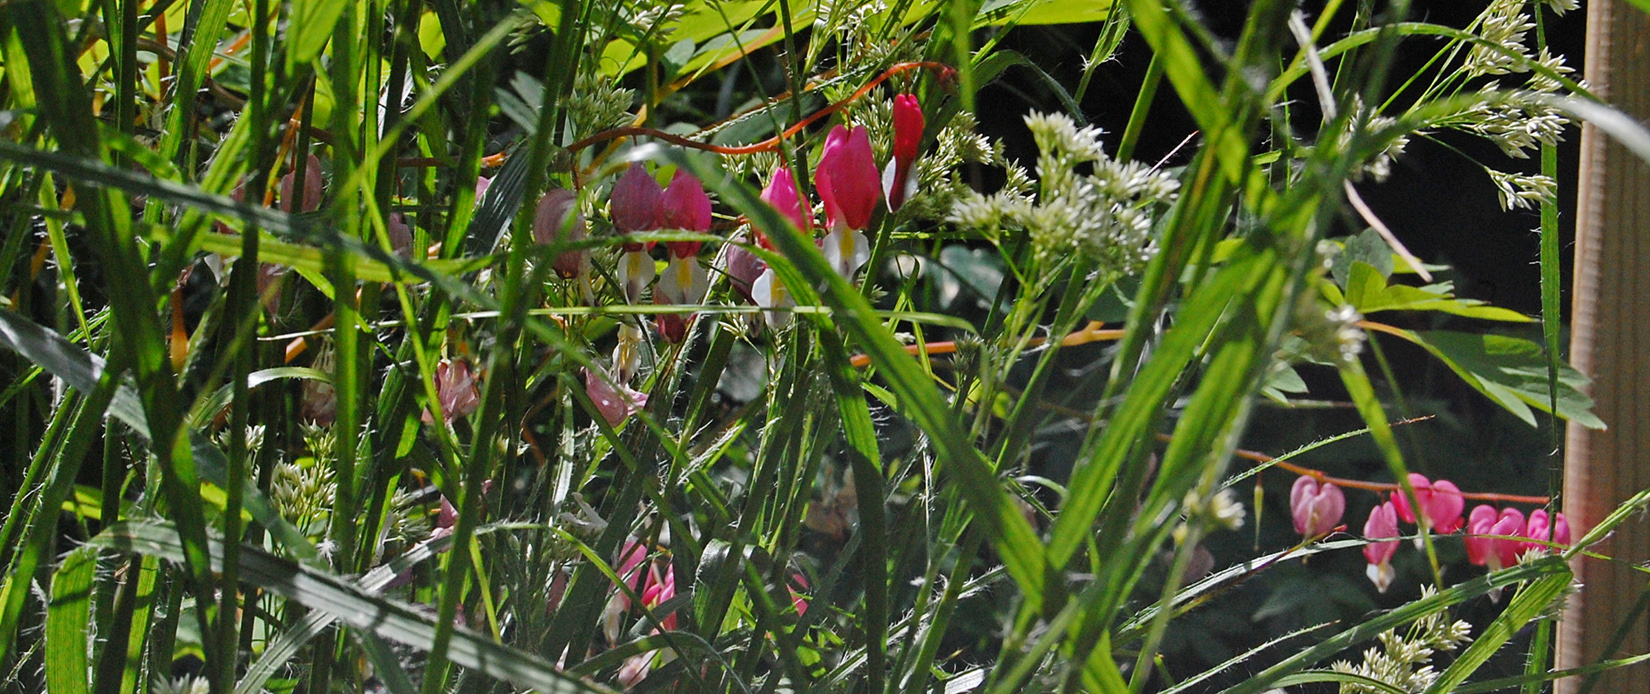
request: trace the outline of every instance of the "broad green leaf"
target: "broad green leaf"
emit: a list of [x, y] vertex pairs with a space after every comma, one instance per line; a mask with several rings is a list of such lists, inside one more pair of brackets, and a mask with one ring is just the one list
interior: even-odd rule
[[1420, 288], [1403, 285], [1390, 285], [1378, 269], [1362, 261], [1353, 261], [1350, 265], [1346, 282], [1345, 301], [1361, 313], [1368, 314], [1383, 311], [1436, 311], [1470, 318], [1510, 322], [1531, 322], [1530, 318], [1514, 311], [1489, 305], [1482, 301], [1456, 298], [1450, 293], [1451, 285], [1446, 283]]
[[[1411, 331], [1381, 325], [1378, 331], [1401, 337], [1422, 347], [1441, 360], [1470, 385], [1532, 426], [1536, 422], [1530, 408], [1549, 412], [1547, 361], [1540, 345], [1525, 339], [1495, 334], [1477, 334], [1447, 331]], [[1590, 411], [1594, 402], [1582, 390], [1589, 381], [1586, 377], [1567, 365], [1561, 365], [1558, 377], [1558, 416], [1594, 429], [1606, 429], [1606, 424]]]

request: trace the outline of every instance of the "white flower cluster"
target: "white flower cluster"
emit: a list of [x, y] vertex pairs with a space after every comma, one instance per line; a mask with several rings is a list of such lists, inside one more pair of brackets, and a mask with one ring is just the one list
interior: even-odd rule
[[[1463, 621], [1447, 622], [1444, 612], [1435, 612], [1415, 622], [1404, 636], [1391, 629], [1378, 635], [1381, 648], [1370, 648], [1364, 652], [1362, 664], [1354, 665], [1347, 661], [1337, 661], [1330, 666], [1333, 671], [1359, 675], [1382, 682], [1402, 691], [1420, 693], [1430, 687], [1439, 674], [1430, 662], [1436, 651], [1454, 651], [1470, 639], [1470, 625]], [[1373, 694], [1382, 690], [1370, 686], [1354, 683], [1342, 683], [1340, 694]], [[1433, 588], [1423, 588], [1423, 598], [1437, 592]]]
[[1556, 181], [1551, 177], [1540, 174], [1528, 175], [1497, 171], [1489, 168], [1488, 173], [1497, 190], [1498, 200], [1503, 211], [1515, 209], [1538, 209], [1540, 205], [1556, 201]]
[[1479, 17], [1479, 35], [1490, 45], [1475, 44], [1470, 48], [1463, 68], [1469, 76], [1496, 75], [1512, 72], [1521, 72], [1519, 57], [1533, 59], [1524, 43], [1528, 31], [1536, 27], [1525, 9], [1527, 3], [1522, 0], [1494, 0]]
[[[1537, 150], [1542, 144], [1555, 145], [1562, 140], [1563, 131], [1569, 124], [1569, 119], [1557, 111], [1524, 96], [1530, 92], [1511, 92], [1511, 98], [1493, 99], [1478, 103], [1459, 117], [1461, 128], [1478, 134], [1494, 142], [1509, 157], [1528, 158], [1528, 151]], [[1498, 92], [1492, 84], [1479, 92], [1487, 96]]]
[[[1064, 114], [1033, 114], [1025, 118], [1040, 151], [1037, 167], [1039, 195], [1034, 199], [1028, 192], [1030, 179], [1015, 167], [1009, 167], [1009, 186], [990, 196], [968, 191], [954, 205], [949, 220], [961, 225], [988, 230], [1010, 228], [1026, 230], [1040, 259], [1050, 260], [1082, 254], [1098, 262], [1101, 273], [1131, 274], [1139, 270], [1157, 251], [1151, 236], [1154, 210], [1175, 200], [1179, 182], [1165, 172], [1136, 162], [1116, 162], [1105, 153], [1098, 128], [1079, 128]], [[1078, 173], [1079, 166], [1090, 165], [1092, 174]]]
[[[1354, 180], [1362, 181], [1367, 177], [1377, 183], [1385, 181], [1390, 175], [1392, 162], [1403, 153], [1410, 141], [1409, 133], [1396, 138], [1381, 151], [1372, 157], [1352, 173]], [[1360, 97], [1354, 97], [1351, 107], [1354, 113], [1365, 114], [1363, 118], [1348, 119], [1346, 129], [1342, 134], [1340, 144], [1343, 148], [1350, 140], [1355, 129], [1361, 121], [1365, 133], [1375, 133], [1389, 128], [1397, 122], [1395, 118], [1366, 113], [1368, 108]]]

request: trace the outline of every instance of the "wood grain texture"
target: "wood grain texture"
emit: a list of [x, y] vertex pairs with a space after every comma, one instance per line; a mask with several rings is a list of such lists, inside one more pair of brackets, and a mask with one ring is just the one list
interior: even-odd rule
[[[1650, 485], [1650, 355], [1650, 166], [1593, 128], [1583, 126], [1572, 313], [1571, 358], [1574, 366], [1593, 379], [1591, 390], [1597, 413], [1611, 428], [1601, 432], [1570, 424], [1567, 433], [1564, 509], [1578, 533], [1597, 522], [1625, 498]], [[1640, 516], [1624, 525], [1598, 549], [1619, 561], [1579, 560], [1575, 570], [1585, 588], [1570, 601], [1559, 628], [1557, 667], [1574, 667], [1609, 657], [1621, 657], [1650, 651], [1650, 634], [1645, 617], [1640, 614], [1617, 651], [1603, 653], [1648, 583], [1630, 564], [1650, 560], [1650, 525]], [[1619, 0], [1595, 0], [1589, 3], [1585, 76], [1600, 96], [1640, 121], [1650, 120], [1650, 16]], [[1650, 692], [1650, 666], [1610, 672], [1595, 685], [1594, 692]], [[1558, 692], [1577, 692], [1580, 680], [1560, 681]]]

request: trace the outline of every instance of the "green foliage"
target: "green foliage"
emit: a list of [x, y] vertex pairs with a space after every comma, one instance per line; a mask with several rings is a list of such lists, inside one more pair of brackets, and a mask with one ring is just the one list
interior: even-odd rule
[[[1587, 118], [1650, 160], [1650, 132], [1591, 97], [1529, 31], [1544, 6], [1495, 0], [1466, 28], [1406, 21], [1404, 1], [1376, 15], [1332, 1], [1313, 19], [1280, 0], [1253, 2], [1235, 42], [1218, 41], [1180, 1], [586, 2], [110, 0], [0, 3], [0, 380], [0, 490], [0, 691], [104, 691], [704, 691], [1256, 691], [1321, 682], [1366, 692], [1514, 686], [1636, 662], [1633, 658], [1558, 674], [1519, 631], [1550, 620], [1573, 580], [1566, 563], [1650, 501], [1647, 489], [1567, 548], [1528, 552], [1520, 564], [1458, 581], [1459, 538], [1423, 531], [1425, 573], [1455, 581], [1381, 613], [1357, 576], [1359, 533], [1294, 544], [1258, 476], [1252, 509], [1230, 487], [1301, 453], [1371, 433], [1370, 468], [1404, 481], [1412, 451], [1388, 413], [1448, 416], [1466, 404], [1404, 398], [1380, 342], [1408, 340], [1523, 423], [1598, 425], [1581, 376], [1558, 358], [1555, 144], [1573, 118]], [[1443, 266], [1415, 264], [1356, 198], [1359, 182], [1391, 177], [1408, 141], [1447, 131], [1544, 158], [1539, 175], [1486, 169], [1504, 207], [1542, 209], [1542, 345], [1509, 330], [1530, 317], [1456, 295]], [[1347, 399], [1364, 421], [1249, 471], [1235, 468], [1251, 420]], [[1088, 125], [1084, 95], [1127, 35], [1142, 38], [1154, 56], [1120, 141]], [[983, 86], [1023, 77], [1052, 96], [1023, 118], [1037, 149], [1018, 162], [971, 112]], [[998, 43], [1028, 26], [1101, 21], [1078, 82]], [[682, 213], [680, 179], [695, 177], [713, 197], [714, 222], [630, 219], [617, 181], [635, 163]], [[1180, 159], [1151, 164], [1132, 157], [1165, 78], [1201, 133]], [[1413, 646], [1475, 609], [1478, 636], [1440, 673]], [[830, 129], [862, 126], [879, 180], [820, 178], [844, 156]], [[865, 229], [848, 229], [839, 200], [899, 185], [915, 182], [902, 207], [878, 201]], [[1298, 590], [1245, 604], [1244, 583], [1275, 580], [1280, 590], [1336, 570], [1332, 601]], [[1397, 667], [1324, 665], [1375, 640], [1406, 654]], [[1244, 632], [1243, 625], [1289, 620], [1309, 600], [1347, 620]], [[1491, 681], [1479, 673], [1517, 647], [1531, 651], [1524, 676]], [[767, 185], [783, 166], [805, 202], [793, 217]], [[1421, 73], [1390, 75], [1397, 50], [1437, 51]], [[1235, 557], [1230, 532], [1247, 522], [1257, 534]], [[982, 169], [1001, 172], [1000, 188], [976, 190]], [[1186, 649], [1187, 633], [1235, 642]]]

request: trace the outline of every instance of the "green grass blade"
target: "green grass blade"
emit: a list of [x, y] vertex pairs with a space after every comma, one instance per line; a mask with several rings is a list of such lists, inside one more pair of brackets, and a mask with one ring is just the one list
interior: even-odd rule
[[89, 615], [97, 552], [95, 548], [84, 546], [68, 554], [58, 565], [51, 582], [51, 599], [48, 609], [45, 638], [47, 690], [53, 694], [84, 694], [90, 681], [87, 656]]
[[[418, 649], [429, 649], [434, 640], [436, 625], [410, 605], [370, 594], [331, 574], [277, 558], [257, 548], [244, 546], [241, 551], [242, 580], [274, 594], [315, 610], [326, 611], [354, 628]], [[453, 662], [502, 681], [549, 694], [611, 693], [610, 689], [563, 674], [550, 662], [465, 630], [453, 631], [447, 657]], [[170, 523], [124, 522], [113, 526], [93, 539], [90, 545], [181, 561], [184, 549], [174, 528]], [[214, 557], [221, 556], [220, 542], [213, 538]]]

